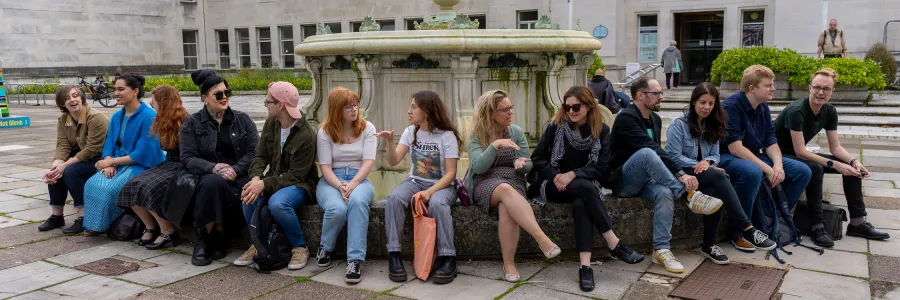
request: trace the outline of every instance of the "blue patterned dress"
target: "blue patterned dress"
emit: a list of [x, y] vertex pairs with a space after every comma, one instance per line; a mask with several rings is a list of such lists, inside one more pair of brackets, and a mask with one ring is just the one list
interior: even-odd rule
[[103, 172], [99, 172], [90, 178], [85, 185], [84, 219], [83, 224], [86, 230], [97, 232], [106, 232], [111, 222], [121, 215], [122, 209], [115, 204], [121, 189], [129, 180], [145, 170], [162, 162], [164, 157], [157, 137], [149, 135], [149, 129], [156, 112], [142, 103], [142, 107], [137, 110], [130, 116], [124, 116], [124, 108], [115, 114], [111, 120], [110, 133], [105, 143], [103, 157], [111, 156], [115, 158], [129, 156], [134, 160], [135, 164], [116, 167], [116, 174], [111, 178], [107, 178]]

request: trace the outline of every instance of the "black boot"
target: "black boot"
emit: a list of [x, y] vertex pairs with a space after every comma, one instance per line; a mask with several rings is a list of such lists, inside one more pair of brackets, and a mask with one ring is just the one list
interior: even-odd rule
[[66, 234], [75, 234], [83, 232], [85, 229], [83, 225], [83, 217], [78, 217], [71, 226], [68, 227], [63, 229], [63, 233]]
[[407, 274], [404, 267], [400, 252], [389, 252], [389, 277], [391, 281], [398, 282], [407, 282]]
[[212, 259], [210, 256], [209, 233], [207, 232], [205, 227], [196, 228], [196, 238], [192, 256], [191, 263], [196, 266], [204, 266], [208, 265], [212, 263]]
[[214, 229], [210, 236], [209, 247], [212, 259], [221, 259], [227, 256], [227, 248], [228, 240], [222, 230]]
[[587, 292], [593, 291], [595, 286], [593, 277], [594, 277], [593, 271], [591, 267], [582, 265], [579, 270], [579, 285], [581, 290]]
[[49, 218], [38, 227], [39, 231], [46, 231], [58, 228], [64, 227], [65, 225], [65, 220], [63, 216], [61, 216], [51, 215]]
[[434, 272], [433, 279], [434, 277], [434, 283], [439, 284], [444, 284], [451, 283], [457, 275], [456, 264], [456, 260], [455, 256], [439, 256], [438, 258], [439, 262], [438, 266]]
[[814, 244], [820, 247], [833, 247], [834, 243], [832, 239], [828, 235], [824, 228], [825, 227], [818, 227], [813, 229], [813, 233], [812, 238]]

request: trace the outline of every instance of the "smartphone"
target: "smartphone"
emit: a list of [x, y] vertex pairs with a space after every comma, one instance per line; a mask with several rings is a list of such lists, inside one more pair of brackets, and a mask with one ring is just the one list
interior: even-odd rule
[[860, 176], [866, 176], [869, 174], [865, 171], [861, 171], [859, 172]]

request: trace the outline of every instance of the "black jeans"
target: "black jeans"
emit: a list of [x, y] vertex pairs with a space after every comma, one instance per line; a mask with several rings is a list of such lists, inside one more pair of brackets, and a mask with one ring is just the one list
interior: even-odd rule
[[[809, 207], [811, 223], [815, 225], [824, 223], [824, 219], [822, 211], [823, 195], [823, 181], [825, 173], [834, 174], [840, 174], [835, 168], [826, 167], [814, 162], [806, 161], [794, 156], [784, 156], [794, 159], [807, 165], [812, 170], [812, 176], [805, 190], [806, 194], [807, 203]], [[867, 215], [863, 198], [862, 187], [862, 179], [854, 176], [842, 176], [843, 180], [843, 188], [847, 202], [850, 218], [863, 217]], [[832, 160], [836, 162], [841, 162], [835, 156], [824, 154], [816, 154], [822, 157]]]
[[612, 229], [612, 223], [601, 197], [600, 192], [590, 180], [579, 178], [575, 178], [569, 184], [563, 192], [558, 191], [552, 181], [547, 182], [545, 190], [548, 201], [558, 203], [572, 203], [572, 210], [575, 226], [575, 233], [576, 247], [579, 252], [591, 252], [593, 248], [593, 227], [597, 228], [599, 233], [604, 233]]
[[79, 208], [84, 206], [84, 192], [85, 182], [98, 171], [95, 167], [95, 161], [89, 162], [80, 162], [66, 167], [61, 178], [54, 184], [48, 184], [50, 203], [51, 206], [64, 206], [67, 194], [71, 194], [74, 201], [74, 207]]
[[244, 222], [242, 207], [240, 197], [243, 186], [251, 180], [248, 176], [240, 177], [233, 181], [227, 181], [218, 174], [206, 174], [200, 176], [196, 190], [194, 212], [194, 225], [198, 228], [204, 227], [205, 225], [213, 222], [226, 228], [230, 225], [236, 225], [238, 229]]
[[699, 184], [698, 190], [707, 195], [720, 199], [723, 203], [723, 208], [714, 213], [710, 215], [703, 216], [704, 228], [703, 247], [710, 247], [716, 244], [718, 229], [721, 221], [723, 209], [729, 214], [729, 220], [730, 232], [741, 232], [745, 228], [752, 225], [742, 208], [741, 203], [731, 183], [725, 173], [711, 168], [699, 174], [695, 174], [692, 167], [682, 168], [687, 174], [696, 176]]
[[669, 89], [670, 87], [670, 78], [674, 79], [671, 82], [674, 87], [677, 88], [679, 84], [679, 74], [681, 73], [665, 73], [666, 77], [666, 88]]

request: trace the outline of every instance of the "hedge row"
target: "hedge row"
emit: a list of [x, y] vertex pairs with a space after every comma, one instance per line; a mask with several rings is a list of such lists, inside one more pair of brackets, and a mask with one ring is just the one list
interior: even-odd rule
[[[232, 74], [226, 73], [221, 74], [228, 82], [231, 89], [235, 91], [258, 91], [267, 90], [269, 82], [284, 81], [292, 83], [300, 90], [312, 90], [312, 80], [306, 73], [287, 70], [247, 70], [245, 69]], [[174, 76], [152, 77], [146, 79], [145, 89], [150, 90], [160, 85], [169, 85], [173, 86], [180, 91], [198, 91], [199, 87], [193, 83], [189, 75], [172, 75]]]

